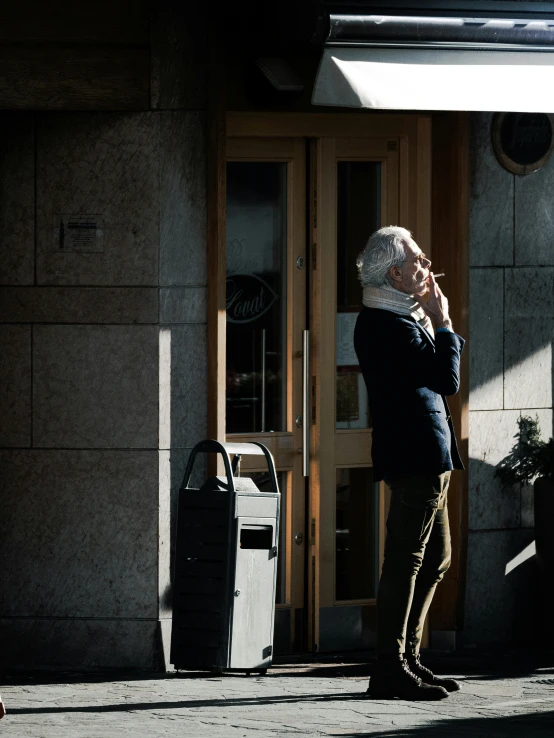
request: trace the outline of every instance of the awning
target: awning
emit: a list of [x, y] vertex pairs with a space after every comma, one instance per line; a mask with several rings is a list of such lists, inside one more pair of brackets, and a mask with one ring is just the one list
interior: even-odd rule
[[312, 103], [316, 105], [381, 109], [534, 112], [554, 113], [554, 52], [453, 50], [399, 48], [333, 47], [324, 49], [313, 92]]
[[554, 113], [554, 20], [436, 18], [377, 16], [331, 16], [328, 35], [316, 79], [312, 99], [314, 105], [383, 109], [422, 110], [449, 110]]

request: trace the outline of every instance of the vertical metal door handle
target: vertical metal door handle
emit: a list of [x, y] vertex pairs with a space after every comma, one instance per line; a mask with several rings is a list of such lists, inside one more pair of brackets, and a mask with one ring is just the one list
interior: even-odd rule
[[262, 433], [266, 431], [265, 424], [266, 426], [266, 329], [262, 329], [261, 336], [261, 403], [261, 431]]
[[310, 429], [310, 409], [309, 376], [310, 367], [309, 356], [309, 330], [303, 330], [303, 477], [309, 477]]

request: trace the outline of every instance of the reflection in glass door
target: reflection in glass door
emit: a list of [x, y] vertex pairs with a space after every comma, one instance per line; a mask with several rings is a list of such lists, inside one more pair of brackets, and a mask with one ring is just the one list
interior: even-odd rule
[[229, 162], [227, 169], [227, 199], [226, 302], [227, 324], [226, 425], [228, 433], [260, 433], [286, 430], [286, 395], [287, 373], [286, 360], [287, 258], [286, 164], [275, 162]]
[[[337, 219], [336, 258], [337, 269], [336, 286], [337, 301], [336, 336], [336, 430], [363, 430], [372, 428], [366, 387], [353, 346], [354, 327], [360, 308], [360, 285], [355, 264], [357, 256], [364, 246], [368, 238], [381, 224], [381, 206], [382, 165], [380, 161], [338, 160], [337, 167], [336, 215]], [[367, 467], [337, 468], [336, 504], [335, 601], [367, 601], [376, 598], [379, 562], [379, 487], [373, 483], [372, 469]]]
[[[226, 431], [228, 440], [264, 442], [274, 456], [282, 498], [278, 560], [277, 607], [274, 648], [276, 653], [303, 649], [304, 557], [305, 480], [302, 474], [302, 398], [302, 332], [305, 327], [305, 214], [304, 141], [294, 139], [268, 140], [235, 139], [228, 143], [226, 239]], [[242, 472], [252, 476], [262, 491], [267, 481], [262, 470], [254, 466], [260, 457], [242, 457]]]
[[381, 226], [381, 163], [373, 161], [338, 161], [337, 166], [337, 218], [336, 259], [337, 269], [336, 288], [337, 292], [336, 349], [337, 376], [336, 385], [336, 429], [362, 429], [371, 427], [366, 389], [353, 346], [354, 325], [360, 308], [360, 289], [355, 262], [357, 256], [367, 242], [368, 236]]
[[351, 601], [372, 600], [376, 598], [379, 568], [379, 486], [373, 482], [372, 469], [366, 467], [336, 468], [336, 517], [335, 574], [335, 601]]

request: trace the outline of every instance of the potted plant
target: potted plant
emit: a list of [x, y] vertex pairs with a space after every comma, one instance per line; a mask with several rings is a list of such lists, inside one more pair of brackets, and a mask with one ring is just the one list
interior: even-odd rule
[[554, 564], [554, 437], [545, 442], [541, 438], [538, 417], [534, 419], [528, 416], [523, 416], [518, 419], [518, 431], [515, 437], [516, 442], [509, 455], [502, 460], [497, 468], [496, 473], [505, 484], [521, 483], [534, 484], [534, 509], [536, 556], [542, 568], [548, 568]]

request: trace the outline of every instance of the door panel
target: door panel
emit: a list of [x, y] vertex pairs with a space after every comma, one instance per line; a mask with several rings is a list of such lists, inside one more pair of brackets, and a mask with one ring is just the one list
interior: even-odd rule
[[355, 260], [371, 233], [382, 225], [399, 223], [399, 147], [397, 141], [382, 139], [337, 139], [318, 140], [312, 147], [312, 177], [316, 183], [318, 196], [314, 203], [312, 242], [317, 252], [312, 276], [311, 315], [313, 363], [312, 381], [315, 385], [312, 466], [318, 469], [310, 478], [310, 516], [314, 521], [315, 534], [312, 540], [312, 557], [318, 597], [311, 614], [313, 638], [319, 650], [369, 647], [374, 640], [374, 613], [380, 558], [380, 541], [383, 525], [381, 499], [384, 495], [384, 485], [373, 483], [371, 465], [371, 423], [365, 386], [353, 347], [353, 330], [361, 302], [361, 288], [358, 281]]
[[[227, 316], [226, 347], [227, 358], [226, 421], [227, 439], [235, 441], [257, 441], [266, 445], [273, 455], [282, 493], [276, 608], [283, 610], [276, 619], [275, 642], [288, 652], [306, 645], [293, 642], [294, 634], [303, 632], [295, 622], [303, 617], [304, 589], [305, 482], [302, 471], [302, 332], [306, 326], [305, 209], [305, 142], [300, 139], [233, 139], [228, 142], [227, 185], [227, 228], [226, 232]], [[261, 489], [266, 482], [263, 463], [258, 456], [242, 458], [241, 472], [254, 478]]]
[[379, 486], [373, 482], [372, 470], [365, 467], [337, 467], [336, 473], [335, 546], [335, 587], [334, 598], [335, 602], [373, 601], [376, 597], [379, 572]]

